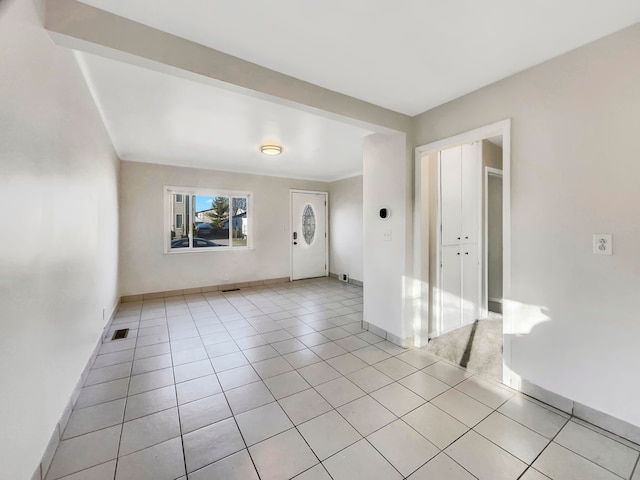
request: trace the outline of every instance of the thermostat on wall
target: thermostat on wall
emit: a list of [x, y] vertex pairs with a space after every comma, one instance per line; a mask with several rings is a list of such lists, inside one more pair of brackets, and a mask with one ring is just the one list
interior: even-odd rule
[[390, 210], [387, 208], [381, 208], [379, 212], [380, 218], [384, 219], [390, 216]]

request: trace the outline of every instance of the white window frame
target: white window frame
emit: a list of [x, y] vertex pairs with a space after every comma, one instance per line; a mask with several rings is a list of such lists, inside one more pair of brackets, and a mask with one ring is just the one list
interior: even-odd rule
[[[164, 243], [164, 253], [169, 255], [205, 252], [221, 252], [253, 250], [253, 193], [248, 191], [243, 191], [209, 188], [192, 187], [170, 186], [163, 186], [163, 193], [164, 215], [164, 227], [163, 231]], [[233, 229], [229, 228], [230, 246], [206, 247], [193, 247], [193, 225], [195, 221], [195, 202], [190, 202], [190, 210], [189, 215], [190, 221], [187, 226], [183, 218], [183, 228], [188, 229], [189, 246], [184, 248], [171, 249], [171, 237], [170, 233], [174, 225], [173, 210], [171, 202], [171, 195], [182, 195], [195, 196], [204, 196], [229, 197], [231, 207], [232, 198], [247, 197], [247, 246], [233, 246], [232, 233]], [[230, 227], [232, 223], [232, 217], [230, 214]]]

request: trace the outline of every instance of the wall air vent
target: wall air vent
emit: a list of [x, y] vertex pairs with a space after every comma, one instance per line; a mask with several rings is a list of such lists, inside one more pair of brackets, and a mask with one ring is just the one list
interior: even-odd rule
[[112, 337], [112, 340], [115, 340], [127, 338], [129, 330], [128, 328], [124, 329], [120, 329], [115, 331]]

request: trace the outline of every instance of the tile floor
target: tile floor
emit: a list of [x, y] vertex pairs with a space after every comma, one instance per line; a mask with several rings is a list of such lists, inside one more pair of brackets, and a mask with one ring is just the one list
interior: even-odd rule
[[640, 480], [639, 447], [521, 395], [501, 385], [487, 381], [416, 349], [406, 351], [360, 328], [362, 317], [362, 288], [327, 279], [244, 289], [236, 292], [187, 295], [121, 305], [112, 328], [131, 328], [128, 339], [104, 343], [89, 375], [47, 475], [46, 480], [113, 480], [296, 479], [300, 480], [391, 479], [627, 479]]

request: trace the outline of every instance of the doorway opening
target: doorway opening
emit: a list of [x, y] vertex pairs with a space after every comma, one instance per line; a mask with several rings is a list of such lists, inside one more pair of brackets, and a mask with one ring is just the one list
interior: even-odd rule
[[510, 122], [506, 120], [416, 149], [416, 224], [414, 248], [414, 275], [420, 290], [418, 308], [414, 311], [415, 343], [429, 352], [482, 375], [510, 384], [510, 346], [504, 343], [505, 321], [510, 322], [508, 304], [510, 269], [510, 187]]

